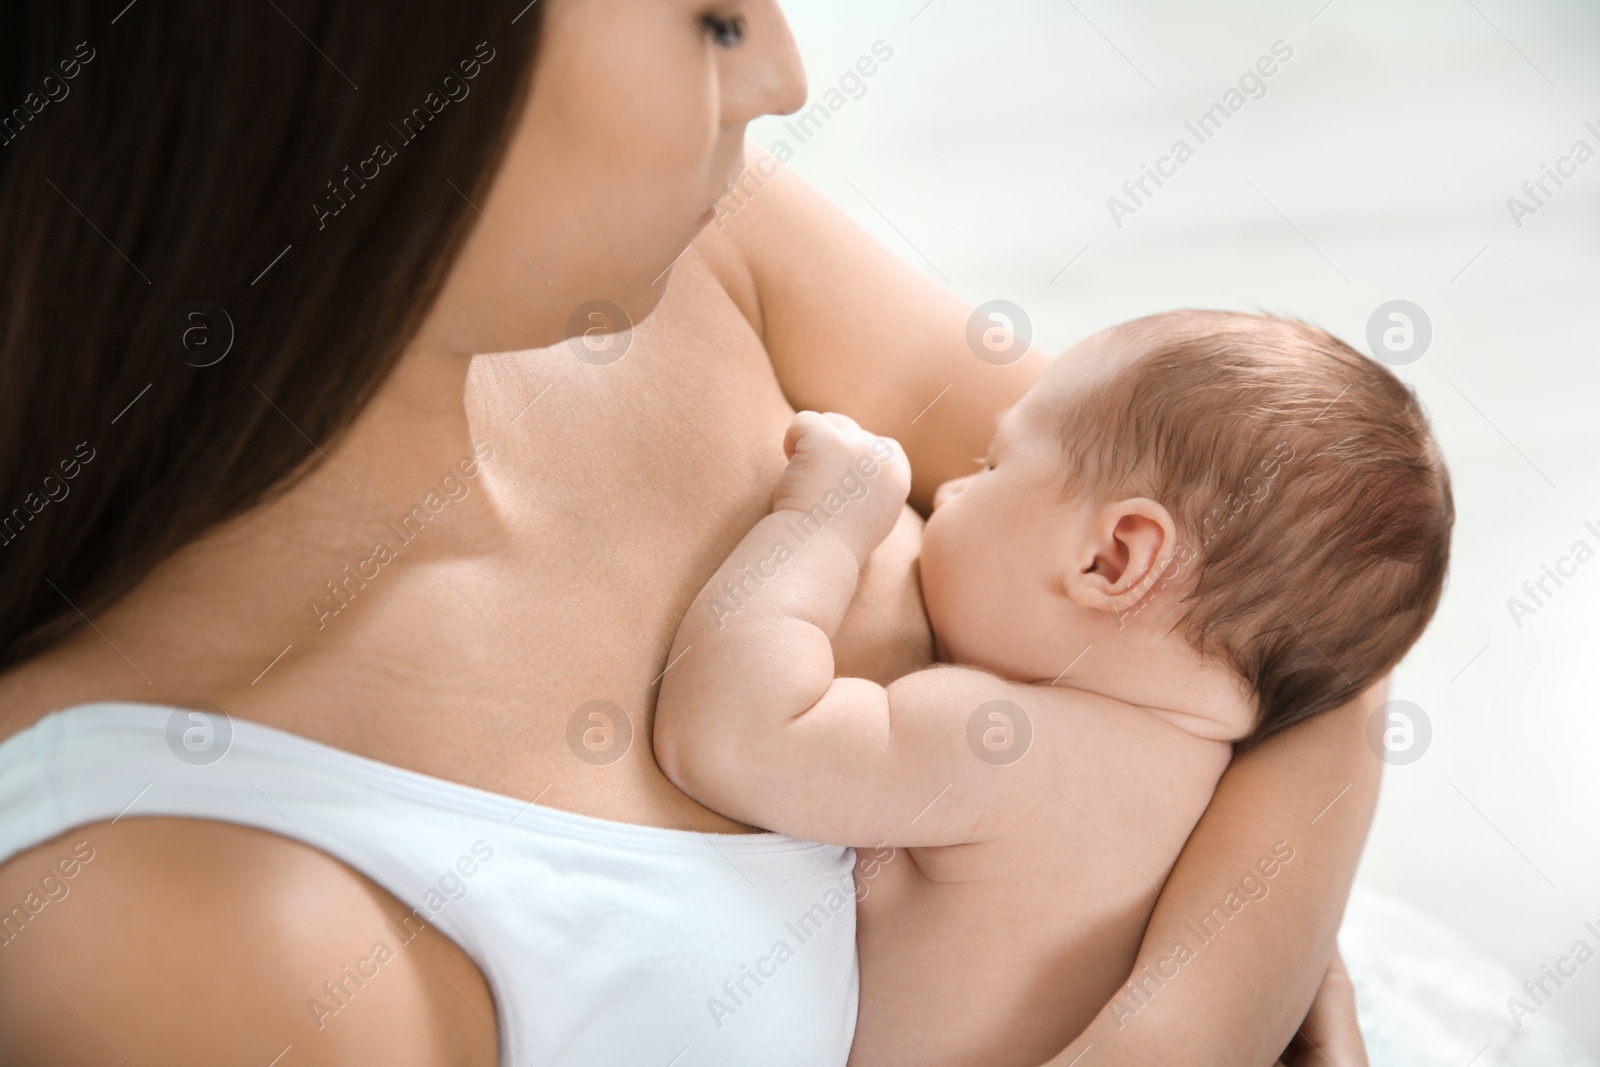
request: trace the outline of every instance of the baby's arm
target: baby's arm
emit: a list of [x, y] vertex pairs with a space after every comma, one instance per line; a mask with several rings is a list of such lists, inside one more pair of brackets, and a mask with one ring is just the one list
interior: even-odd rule
[[699, 802], [742, 821], [801, 837], [848, 845], [934, 845], [979, 840], [1013, 814], [1014, 801], [1042, 781], [1043, 755], [1004, 767], [975, 758], [966, 741], [968, 717], [988, 700], [1007, 699], [1029, 712], [1030, 688], [972, 670], [940, 666], [903, 677], [886, 688], [863, 679], [835, 678], [831, 639], [853, 596], [862, 562], [895, 524], [910, 484], [909, 466], [898, 444], [869, 434], [843, 415], [797, 414], [784, 440], [791, 462], [774, 494], [774, 510], [751, 530], [695, 600], [677, 634], [657, 702], [654, 729], [655, 756], [667, 777]]

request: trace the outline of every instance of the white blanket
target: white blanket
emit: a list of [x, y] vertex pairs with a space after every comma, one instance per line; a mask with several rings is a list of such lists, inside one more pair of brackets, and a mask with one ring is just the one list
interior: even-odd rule
[[[1338, 940], [1353, 981], [1371, 1067], [1596, 1067], [1596, 1062], [1552, 1015], [1564, 1008], [1560, 990], [1532, 1014], [1514, 1016], [1506, 1001], [1514, 995], [1531, 1007], [1533, 1002], [1521, 989], [1521, 981], [1450, 928], [1401, 901], [1356, 886]], [[1565, 1010], [1583, 1010], [1585, 1006], [1575, 1001]]]

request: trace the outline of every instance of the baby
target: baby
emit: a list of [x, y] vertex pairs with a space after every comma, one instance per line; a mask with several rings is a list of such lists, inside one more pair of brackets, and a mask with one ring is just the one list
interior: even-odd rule
[[[1295, 321], [1238, 313], [1183, 311], [1142, 318], [1091, 337], [1065, 354], [1002, 420], [981, 470], [941, 486], [924, 533], [919, 575], [941, 663], [884, 685], [835, 675], [830, 640], [854, 595], [861, 565], [897, 521], [911, 478], [903, 451], [839, 414], [798, 413], [783, 442], [790, 459], [772, 505], [701, 592], [679, 630], [656, 706], [654, 752], [672, 782], [712, 809], [796, 837], [856, 847], [861, 1000], [851, 1064], [1039, 1064], [1062, 1050], [1127, 981], [1158, 892], [1234, 751], [1345, 702], [1390, 670], [1420, 635], [1440, 599], [1454, 514], [1447, 474], [1416, 398], [1388, 371], [1322, 331]], [[1285, 841], [1259, 864], [1265, 878], [1295, 856]]]

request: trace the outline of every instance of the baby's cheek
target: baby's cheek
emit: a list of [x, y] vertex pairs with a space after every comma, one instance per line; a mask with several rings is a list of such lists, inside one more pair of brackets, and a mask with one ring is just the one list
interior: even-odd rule
[[986, 538], [976, 538], [962, 543], [958, 552], [941, 569], [941, 602], [935, 616], [941, 622], [940, 637], [966, 650], [969, 656], [976, 656], [1015, 631], [1027, 606], [1018, 596], [1016, 546], [1000, 544]]
[[975, 583], [971, 555], [955, 527], [947, 526], [924, 539], [918, 570], [921, 592], [929, 623], [944, 651], [964, 645], [966, 632], [975, 621], [971, 608]]

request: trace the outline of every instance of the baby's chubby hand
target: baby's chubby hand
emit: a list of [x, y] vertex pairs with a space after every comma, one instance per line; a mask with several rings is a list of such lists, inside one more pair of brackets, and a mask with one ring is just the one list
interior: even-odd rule
[[892, 439], [871, 434], [846, 415], [802, 410], [792, 418], [783, 445], [790, 462], [774, 492], [772, 509], [805, 512], [840, 536], [862, 562], [896, 525], [911, 488], [911, 469], [902, 447]]

